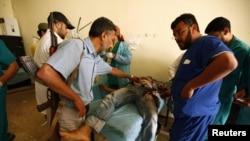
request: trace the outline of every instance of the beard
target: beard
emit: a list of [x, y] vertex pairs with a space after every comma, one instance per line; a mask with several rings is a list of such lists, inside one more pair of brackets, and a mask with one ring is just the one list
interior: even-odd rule
[[183, 50], [188, 49], [192, 43], [192, 36], [190, 31], [189, 29], [186, 37], [184, 41], [184, 45], [182, 49]]

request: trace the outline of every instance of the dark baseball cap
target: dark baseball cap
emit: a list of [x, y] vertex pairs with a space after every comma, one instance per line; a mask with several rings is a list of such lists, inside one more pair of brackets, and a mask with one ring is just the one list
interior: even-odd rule
[[[66, 17], [65, 15], [60, 12], [54, 11], [53, 13], [52, 11], [54, 22], [55, 20], [58, 21], [65, 23], [68, 29], [74, 29], [75, 28]], [[48, 23], [51, 23], [49, 22], [50, 20], [51, 14], [50, 14], [47, 20], [48, 20]]]
[[48, 28], [48, 24], [46, 23], [39, 23], [38, 28], [38, 30], [47, 30]]

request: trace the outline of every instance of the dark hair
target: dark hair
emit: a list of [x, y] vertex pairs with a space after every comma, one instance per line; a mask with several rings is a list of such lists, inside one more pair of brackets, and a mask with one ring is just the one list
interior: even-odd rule
[[45, 30], [38, 30], [37, 33], [39, 36], [40, 37], [42, 37], [42, 32], [46, 32], [48, 30], [43, 29]]
[[[51, 22], [53, 21], [53, 23], [62, 22], [65, 23], [66, 27], [67, 25], [67, 29], [72, 29], [76, 28], [74, 27], [63, 13], [56, 11], [52, 12], [51, 12], [47, 19], [47, 21], [50, 27], [51, 23], [52, 24]], [[52, 18], [53, 16], [53, 19]]]
[[103, 32], [110, 31], [114, 30], [114, 31], [116, 30], [115, 26], [112, 21], [107, 18], [103, 17], [99, 17], [101, 18], [96, 19], [91, 26], [89, 33], [89, 36], [94, 37], [96, 37], [100, 36]]
[[171, 29], [174, 29], [177, 25], [178, 24], [181, 22], [183, 22], [187, 25], [190, 26], [194, 24], [198, 25], [197, 26], [197, 30], [199, 31], [198, 21], [197, 23], [195, 16], [189, 13], [185, 13], [181, 15], [174, 20], [171, 25]]
[[207, 26], [205, 30], [205, 34], [206, 32], [207, 34], [211, 32], [222, 31], [225, 29], [223, 28], [229, 28], [229, 31], [231, 31], [231, 27], [230, 22], [229, 20], [223, 17], [218, 17], [214, 19], [207, 25]]

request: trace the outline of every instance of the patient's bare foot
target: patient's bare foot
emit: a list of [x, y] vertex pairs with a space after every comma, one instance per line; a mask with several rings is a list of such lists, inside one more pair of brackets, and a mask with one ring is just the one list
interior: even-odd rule
[[90, 141], [90, 136], [92, 129], [91, 127], [85, 124], [84, 126], [83, 126], [78, 129], [71, 131], [67, 132], [63, 131], [59, 131], [59, 133], [61, 136], [63, 140], [64, 141]]

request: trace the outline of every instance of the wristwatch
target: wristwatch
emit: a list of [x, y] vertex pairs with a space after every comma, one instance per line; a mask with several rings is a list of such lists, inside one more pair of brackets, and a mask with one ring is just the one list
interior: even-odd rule
[[133, 75], [130, 76], [133, 80], [134, 76]]

